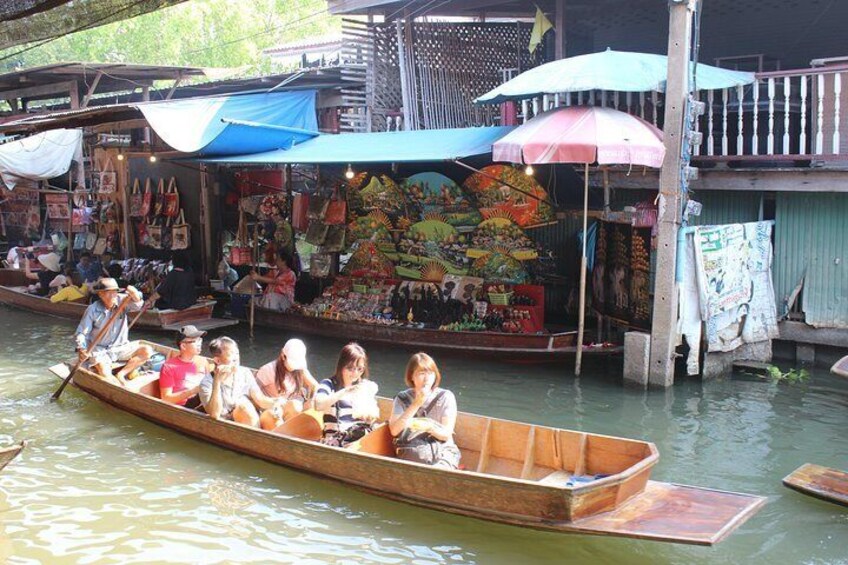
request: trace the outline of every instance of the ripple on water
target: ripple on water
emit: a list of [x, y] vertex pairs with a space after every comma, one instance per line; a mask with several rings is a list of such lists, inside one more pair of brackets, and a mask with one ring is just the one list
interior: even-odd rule
[[[844, 533], [848, 516], [826, 504], [784, 489], [779, 479], [805, 461], [843, 467], [848, 447], [848, 383], [819, 372], [802, 387], [728, 379], [706, 382], [684, 379], [667, 392], [620, 388], [620, 366], [588, 366], [584, 376], [576, 380], [565, 366], [504, 366], [471, 359], [438, 356], [445, 384], [455, 391], [463, 410], [543, 424], [655, 441], [662, 455], [654, 476], [665, 480], [768, 495], [770, 503], [726, 542], [714, 549], [672, 546], [632, 540], [560, 535], [482, 522], [383, 500], [339, 485], [209, 446], [120, 412], [69, 387], [58, 403], [48, 400], [59, 382], [41, 367], [63, 360], [74, 325], [2, 310], [0, 324], [6, 347], [0, 351], [0, 444], [25, 437], [34, 440], [20, 458], [0, 474], [0, 563], [7, 555], [15, 563], [405, 563], [656, 563], [845, 562]], [[387, 396], [400, 389], [407, 353], [369, 346], [374, 378]], [[254, 365], [273, 357], [286, 334], [260, 334], [250, 343], [243, 328], [227, 329], [245, 346], [244, 359]], [[340, 343], [309, 337], [310, 365], [319, 377], [331, 372]]]

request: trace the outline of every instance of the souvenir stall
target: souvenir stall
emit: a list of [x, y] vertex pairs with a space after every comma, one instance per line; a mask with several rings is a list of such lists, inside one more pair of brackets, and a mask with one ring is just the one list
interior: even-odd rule
[[[534, 177], [511, 165], [485, 165], [493, 143], [513, 128], [503, 127], [320, 136], [289, 149], [259, 154], [204, 160], [237, 168], [249, 165], [311, 165], [316, 173], [310, 187], [291, 191], [291, 222], [297, 239], [310, 247], [311, 257], [301, 257], [311, 277], [324, 283], [318, 298], [300, 301], [284, 313], [255, 307], [256, 325], [336, 337], [356, 335], [358, 339], [433, 350], [459, 351], [517, 359], [550, 359], [575, 353], [576, 331], [553, 331], [545, 318], [545, 281], [549, 280], [554, 249], [545, 249], [532, 238], [532, 230], [558, 221], [549, 195]], [[619, 348], [598, 346], [591, 353], [616, 353]], [[470, 158], [481, 168], [459, 161]]]
[[[537, 248], [521, 227], [548, 220], [554, 216], [543, 189], [533, 179], [510, 167], [494, 166], [468, 178], [463, 186], [437, 171], [419, 173], [400, 180], [386, 174], [359, 173], [328, 197], [311, 195], [306, 239], [320, 250], [312, 256], [313, 276], [328, 277], [334, 274], [323, 267], [334, 264], [328, 254], [347, 252], [341, 271], [317, 300], [297, 308], [301, 315], [384, 325], [472, 332], [538, 333], [544, 331], [544, 290], [533, 282], [533, 263], [539, 256]], [[500, 184], [497, 179], [508, 175], [516, 188]], [[339, 225], [344, 217], [348, 226]]]

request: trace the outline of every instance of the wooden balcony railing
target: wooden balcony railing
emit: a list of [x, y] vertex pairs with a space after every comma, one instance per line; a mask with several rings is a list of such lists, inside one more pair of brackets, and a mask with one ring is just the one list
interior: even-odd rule
[[[760, 161], [789, 162], [848, 161], [848, 83], [843, 90], [843, 73], [848, 72], [848, 64], [825, 67], [758, 73], [755, 83], [743, 87], [699, 92], [699, 98], [706, 103], [706, 111], [697, 124], [697, 129], [703, 133], [703, 141], [693, 152], [696, 159], [702, 161]], [[663, 128], [663, 96], [658, 93], [627, 93], [594, 91], [589, 92], [548, 95], [520, 102], [519, 123], [543, 111], [554, 107], [585, 104], [612, 107], [641, 117]]]

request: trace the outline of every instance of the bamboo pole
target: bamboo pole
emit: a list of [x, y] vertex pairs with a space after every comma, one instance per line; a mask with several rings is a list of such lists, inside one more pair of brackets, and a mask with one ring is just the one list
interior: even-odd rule
[[74, 237], [73, 230], [73, 174], [72, 172], [73, 168], [72, 166], [68, 173], [69, 179], [69, 188], [68, 199], [69, 205], [68, 210], [69, 214], [68, 223], [68, 242], [66, 256], [66, 260], [69, 265], [73, 263], [73, 241]]
[[584, 191], [583, 224], [582, 253], [580, 271], [579, 300], [578, 325], [578, 331], [575, 367], [575, 376], [580, 376], [582, 367], [582, 358], [585, 316], [586, 271], [587, 269], [587, 245], [588, 233], [587, 234], [588, 203], [589, 164], [586, 163], [584, 170]]

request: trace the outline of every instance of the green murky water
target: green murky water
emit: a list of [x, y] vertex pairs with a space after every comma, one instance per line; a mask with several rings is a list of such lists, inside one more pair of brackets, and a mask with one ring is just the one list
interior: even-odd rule
[[[645, 391], [622, 388], [617, 364], [589, 366], [583, 379], [575, 380], [567, 367], [514, 366], [438, 356], [446, 384], [456, 392], [462, 410], [540, 424], [650, 440], [657, 444], [662, 458], [653, 475], [656, 479], [766, 495], [770, 503], [725, 542], [713, 548], [539, 532], [444, 514], [370, 496], [341, 485], [209, 446], [123, 413], [69, 387], [58, 404], [48, 400], [58, 383], [44, 368], [67, 356], [73, 324], [0, 307], [0, 446], [25, 437], [31, 446], [0, 475], [0, 563], [383, 563], [848, 563], [848, 509], [806, 497], [780, 486], [780, 479], [806, 461], [848, 469], [848, 381], [819, 371], [804, 385], [790, 386], [748, 380], [684, 381], [667, 391]], [[399, 389], [408, 352], [370, 346], [373, 376], [387, 397]], [[264, 333], [251, 342], [244, 327], [227, 332], [241, 342], [243, 362], [254, 367], [274, 357], [287, 334]], [[342, 342], [306, 336], [313, 374], [329, 375]]]

